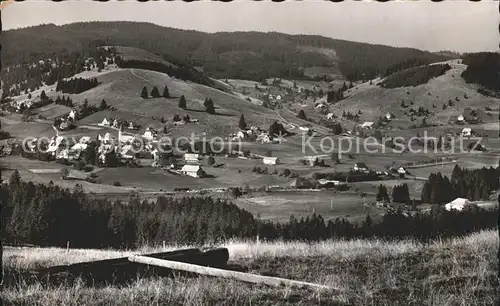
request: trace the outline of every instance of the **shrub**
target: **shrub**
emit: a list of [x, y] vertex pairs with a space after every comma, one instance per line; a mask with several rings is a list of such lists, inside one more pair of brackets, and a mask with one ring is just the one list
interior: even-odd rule
[[115, 181], [114, 183], [113, 181], [113, 186], [122, 186], [122, 185], [119, 181]]
[[76, 161], [73, 165], [73, 167], [77, 170], [81, 171], [84, 170], [85, 166], [85, 162], [80, 160], [78, 161]]
[[290, 176], [291, 172], [289, 169], [284, 169], [283, 174], [286, 178], [287, 177]]

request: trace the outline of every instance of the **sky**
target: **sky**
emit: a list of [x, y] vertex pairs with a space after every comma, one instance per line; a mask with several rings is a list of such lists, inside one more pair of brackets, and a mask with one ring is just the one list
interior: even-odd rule
[[477, 2], [451, 0], [435, 3], [426, 0], [416, 1], [396, 1], [387, 3], [348, 1], [337, 3], [313, 0], [276, 3], [265, 1], [236, 0], [231, 3], [204, 1], [189, 3], [177, 1], [172, 2], [158, 1], [143, 3], [132, 1], [91, 2], [87, 0], [69, 0], [62, 2], [43, 1], [39, 0], [2, 4], [2, 26], [4, 30], [50, 23], [58, 25], [84, 21], [135, 21], [150, 22], [163, 26], [208, 32], [227, 31], [272, 31], [293, 34], [312, 34], [341, 39], [403, 47], [411, 47], [431, 51], [450, 50], [460, 52], [497, 51], [500, 39], [498, 31], [499, 18], [498, 1], [488, 0]]

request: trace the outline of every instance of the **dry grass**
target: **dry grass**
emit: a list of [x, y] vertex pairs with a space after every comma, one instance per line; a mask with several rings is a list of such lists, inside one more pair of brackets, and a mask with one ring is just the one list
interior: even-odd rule
[[[287, 288], [273, 288], [244, 284], [235, 281], [209, 278], [139, 279], [127, 285], [90, 288], [79, 282], [56, 286], [38, 282], [31, 284], [20, 282], [7, 286], [1, 294], [3, 300], [10, 304], [65, 305], [107, 305], [111, 304], [156, 305], [308, 305], [314, 304], [331, 305], [347, 304], [352, 305], [376, 304], [380, 305], [494, 305], [499, 301], [496, 289], [499, 284], [496, 275], [497, 267], [498, 235], [497, 231], [484, 231], [461, 238], [424, 244], [413, 241], [389, 242], [378, 240], [331, 241], [318, 243], [286, 242], [230, 242], [225, 245], [230, 250], [230, 261], [246, 265], [251, 272], [319, 283], [339, 288], [336, 292], [295, 290]], [[132, 251], [80, 250], [70, 250], [69, 255], [64, 249], [50, 248], [6, 248], [4, 257], [6, 270], [23, 270], [39, 267], [96, 259], [110, 258], [151, 251], [161, 251], [158, 247]]]

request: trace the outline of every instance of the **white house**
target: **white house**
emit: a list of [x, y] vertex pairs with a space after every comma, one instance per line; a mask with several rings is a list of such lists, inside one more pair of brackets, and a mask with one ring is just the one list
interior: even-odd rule
[[264, 157], [263, 159], [263, 163], [267, 165], [275, 165], [279, 164], [279, 159], [276, 157]]
[[184, 156], [184, 161], [187, 163], [194, 164], [198, 164], [199, 162], [199, 154], [191, 153], [185, 153]]
[[136, 125], [135, 126], [133, 122], [129, 122], [128, 129], [133, 130], [135, 130], [137, 128]]
[[156, 137], [157, 133], [155, 130], [149, 127], [147, 129], [146, 127], [145, 133], [144, 131], [143, 137], [149, 140], [155, 139], [153, 138]]
[[48, 146], [47, 152], [53, 153], [53, 154], [57, 151], [59, 147], [62, 143], [64, 139], [62, 136], [57, 136], [52, 138]]
[[84, 144], [86, 144], [90, 142], [90, 136], [84, 136], [79, 139], [79, 143]]
[[159, 152], [155, 147], [154, 149], [151, 153], [152, 156], [154, 161], [157, 162], [158, 162], [159, 158]]
[[97, 125], [105, 126], [109, 126], [110, 124], [106, 117], [105, 117], [102, 122]]
[[238, 131], [236, 135], [237, 138], [241, 139], [245, 139], [247, 135], [246, 134], [246, 133], [242, 131]]
[[340, 181], [336, 180], [318, 179], [320, 180], [317, 180], [317, 183], [321, 185], [326, 185], [331, 184], [335, 186], [339, 185], [340, 183]]
[[464, 128], [461, 133], [462, 136], [467, 137], [471, 136], [471, 132], [472, 132], [471, 128]]
[[400, 167], [399, 169], [398, 167], [397, 173], [398, 173], [400, 178], [405, 178], [405, 177], [407, 173], [406, 169], [404, 167]]
[[281, 95], [277, 95], [276, 98], [276, 100], [281, 100], [282, 98], [282, 96]]
[[184, 165], [181, 169], [180, 171], [182, 174], [197, 178], [203, 177], [205, 174], [204, 170], [198, 165]]
[[355, 163], [353, 169], [354, 171], [358, 171], [367, 172], [369, 170], [366, 164], [362, 162], [357, 162], [359, 163]]
[[122, 158], [131, 159], [135, 158], [135, 154], [133, 150], [132, 145], [126, 145], [121, 148], [120, 154]]
[[259, 142], [264, 143], [270, 143], [271, 141], [271, 140], [268, 134], [263, 133], [259, 135], [256, 140]]
[[334, 114], [332, 113], [328, 113], [326, 117], [328, 121], [329, 120], [332, 120], [334, 118]]
[[318, 161], [318, 157], [314, 156], [306, 156], [305, 158], [306, 162], [310, 165], [308, 166], [314, 166]]
[[75, 110], [71, 110], [69, 114], [68, 113], [68, 118], [71, 118], [74, 122], [76, 119], [76, 112]]
[[317, 105], [316, 106], [317, 109], [321, 109], [325, 107], [326, 106], [322, 103], [320, 103]]
[[471, 205], [470, 201], [464, 198], [456, 198], [456, 199], [449, 203], [448, 202], [445, 206], [445, 209], [449, 211], [453, 210], [457, 210], [460, 211], [467, 207], [467, 206]]
[[300, 125], [299, 130], [307, 132], [308, 130], [309, 132], [309, 127], [301, 126]]
[[387, 120], [391, 120], [392, 118], [392, 116], [388, 111], [385, 116], [385, 117]]
[[464, 116], [461, 114], [460, 114], [457, 119], [457, 121], [463, 123], [464, 121]]
[[118, 126], [119, 124], [117, 119], [114, 119], [112, 125], [113, 127], [118, 128]]
[[75, 144], [75, 145], [71, 147], [71, 151], [81, 151], [86, 150], [87, 146], [87, 144], [85, 143], [79, 143]]
[[373, 126], [374, 122], [364, 122], [361, 126], [361, 128], [367, 128], [371, 129]]
[[115, 141], [115, 138], [109, 133], [107, 133], [103, 136], [99, 135], [98, 138], [98, 139], [104, 143], [109, 143]]

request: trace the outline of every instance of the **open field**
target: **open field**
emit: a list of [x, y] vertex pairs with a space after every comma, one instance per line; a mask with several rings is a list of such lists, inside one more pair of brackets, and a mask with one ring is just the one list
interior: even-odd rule
[[[139, 279], [127, 285], [90, 288], [78, 282], [55, 286], [43, 281], [13, 283], [8, 278], [0, 295], [6, 304], [67, 305], [87, 305], [122, 304], [147, 305], [154, 304], [183, 305], [250, 305], [261, 304], [284, 305], [363, 305], [367, 304], [388, 305], [495, 305], [499, 302], [496, 288], [500, 285], [496, 276], [497, 269], [498, 233], [494, 231], [484, 231], [461, 238], [424, 244], [408, 240], [397, 242], [387, 242], [376, 240], [330, 241], [309, 244], [297, 242], [230, 242], [224, 245], [230, 250], [230, 262], [246, 265], [252, 273], [271, 275], [322, 284], [338, 288], [334, 291], [313, 291], [283, 288], [278, 289], [207, 277], [193, 278], [179, 277], [174, 280], [153, 278]], [[25, 271], [29, 269], [98, 259], [111, 258], [151, 251], [160, 251], [160, 248], [145, 248], [133, 251], [82, 250], [50, 248], [19, 248], [5, 247], [4, 260], [7, 278], [19, 271]]]
[[[306, 191], [284, 192], [275, 191], [277, 192], [259, 193], [248, 196], [241, 197], [235, 200], [235, 204], [244, 209], [250, 211], [253, 215], [258, 215], [263, 219], [282, 221], [287, 221], [292, 215], [297, 218], [309, 216], [314, 213], [319, 214], [326, 220], [338, 218], [345, 218], [351, 221], [362, 221], [369, 212], [376, 219], [385, 211], [371, 206], [370, 211], [363, 206], [363, 198], [356, 194], [337, 193], [332, 191]], [[375, 199], [375, 195], [368, 196], [366, 200], [373, 202]]]

